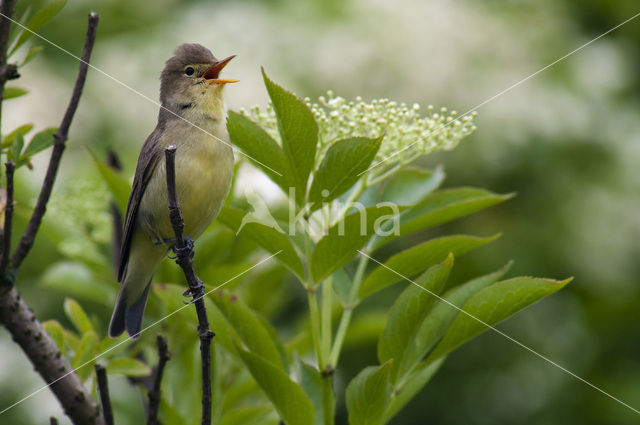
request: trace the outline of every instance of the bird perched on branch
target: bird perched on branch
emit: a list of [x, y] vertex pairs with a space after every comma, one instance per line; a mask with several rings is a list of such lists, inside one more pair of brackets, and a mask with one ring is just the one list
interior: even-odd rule
[[226, 130], [226, 112], [223, 94], [225, 84], [238, 81], [219, 78], [219, 73], [234, 56], [218, 61], [207, 48], [197, 44], [185, 44], [178, 47], [166, 64], [161, 76], [160, 100], [161, 104], [157, 126], [142, 146], [127, 207], [120, 256], [118, 278], [121, 284], [109, 329], [109, 336], [115, 337], [125, 331], [135, 339], [141, 330], [143, 316], [152, 277], [156, 268], [168, 252], [174, 233], [169, 219], [164, 152], [166, 146], [175, 145], [176, 191], [185, 222], [184, 235], [195, 240], [216, 217], [229, 191], [233, 172], [233, 154]]

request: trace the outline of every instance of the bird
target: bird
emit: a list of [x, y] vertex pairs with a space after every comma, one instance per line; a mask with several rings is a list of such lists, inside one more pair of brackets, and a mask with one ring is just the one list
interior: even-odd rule
[[184, 235], [191, 240], [196, 240], [217, 216], [230, 189], [234, 166], [234, 157], [226, 129], [226, 108], [224, 98], [224, 86], [239, 81], [219, 78], [219, 73], [236, 55], [218, 61], [210, 50], [199, 44], [183, 44], [178, 47], [171, 58], [167, 60], [160, 76], [160, 108], [157, 124], [141, 148], [125, 215], [118, 267], [118, 280], [121, 284], [108, 330], [109, 337], [115, 338], [125, 332], [134, 339], [139, 336], [151, 282], [155, 270], [171, 248], [170, 242], [176, 238], [169, 219], [164, 152], [169, 145], [176, 145], [175, 162], [176, 193], [185, 219]]

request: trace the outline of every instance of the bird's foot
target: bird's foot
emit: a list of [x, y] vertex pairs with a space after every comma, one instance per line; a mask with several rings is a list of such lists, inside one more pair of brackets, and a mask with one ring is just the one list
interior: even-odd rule
[[198, 280], [197, 286], [190, 286], [183, 294], [184, 297], [193, 297], [192, 301], [185, 302], [186, 305], [191, 304], [201, 298], [205, 296], [205, 287], [202, 281]]
[[175, 237], [173, 238], [162, 239], [155, 242], [156, 244], [160, 244], [169, 243], [173, 244], [172, 248], [171, 248], [175, 255], [176, 256], [169, 256], [170, 259], [177, 259], [175, 258], [190, 256], [188, 257], [193, 258], [194, 254], [194, 247], [195, 245], [193, 239], [187, 236], [183, 236], [184, 247], [180, 248], [175, 245], [176, 239]]
[[175, 236], [171, 238], [168, 238], [156, 239], [154, 242], [155, 245], [172, 244], [175, 244], [176, 240]]

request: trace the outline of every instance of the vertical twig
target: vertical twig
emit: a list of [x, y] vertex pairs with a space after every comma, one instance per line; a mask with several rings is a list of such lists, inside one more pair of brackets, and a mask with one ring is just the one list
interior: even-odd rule
[[113, 416], [109, 392], [107, 376], [105, 367], [96, 363], [95, 368], [97, 379], [97, 384], [102, 405], [102, 409], [105, 425], [114, 425]]
[[7, 64], [8, 47], [11, 26], [11, 22], [15, 9], [16, 0], [3, 0], [0, 4], [0, 12], [4, 16], [0, 16], [0, 118], [1, 116], [1, 106], [4, 94], [4, 87], [7, 80], [11, 78], [17, 78], [17, 67], [13, 64]]
[[68, 135], [69, 128], [71, 124], [80, 99], [86, 78], [89, 62], [95, 39], [99, 16], [93, 12], [89, 14], [89, 22], [83, 54], [72, 96], [59, 128], [54, 138], [54, 146], [43, 184], [32, 215], [16, 249], [11, 258], [10, 267], [18, 268], [28, 253], [33, 244], [53, 188], [62, 155]]
[[15, 170], [15, 163], [11, 160], [6, 163], [6, 185], [7, 183], [6, 192], [7, 196], [6, 198], [5, 217], [2, 244], [2, 255], [0, 261], [0, 275], [3, 275], [8, 264], [9, 258], [9, 254], [11, 247], [11, 241], [12, 219], [14, 207], [14, 202], [13, 198], [14, 192], [14, 183], [13, 179]]
[[214, 334], [210, 329], [204, 301], [204, 287], [202, 282], [195, 273], [193, 265], [193, 250], [187, 244], [183, 236], [184, 222], [176, 194], [175, 177], [175, 153], [177, 149], [173, 144], [165, 149], [166, 173], [168, 195], [169, 213], [176, 240], [174, 248], [177, 264], [182, 268], [189, 286], [189, 290], [192, 294], [196, 309], [199, 324], [197, 329], [199, 334], [202, 365], [202, 425], [211, 425], [211, 406], [212, 402], [211, 385], [211, 365], [210, 346]]
[[155, 374], [153, 386], [148, 395], [149, 401], [147, 416], [147, 425], [158, 425], [157, 415], [159, 406], [161, 399], [161, 382], [165, 366], [168, 360], [171, 360], [166, 337], [157, 334], [158, 355], [159, 359]]
[[[7, 66], [7, 60], [8, 44], [11, 26], [11, 19], [14, 13], [16, 0], [3, 0], [0, 4], [0, 12], [4, 16], [0, 16], [0, 122], [1, 124], [2, 107], [2, 103], [4, 96], [4, 89], [7, 78], [8, 71]], [[4, 234], [0, 234], [0, 250], [4, 250]], [[1, 256], [5, 256], [5, 251], [3, 251]]]
[[50, 417], [50, 425], [58, 425], [58, 421], [57, 420], [55, 417]]

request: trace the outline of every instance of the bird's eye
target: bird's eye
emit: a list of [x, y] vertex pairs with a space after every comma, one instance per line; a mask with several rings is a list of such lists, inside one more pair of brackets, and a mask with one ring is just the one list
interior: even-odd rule
[[187, 67], [184, 72], [186, 76], [191, 76], [193, 75], [195, 71], [193, 67]]

